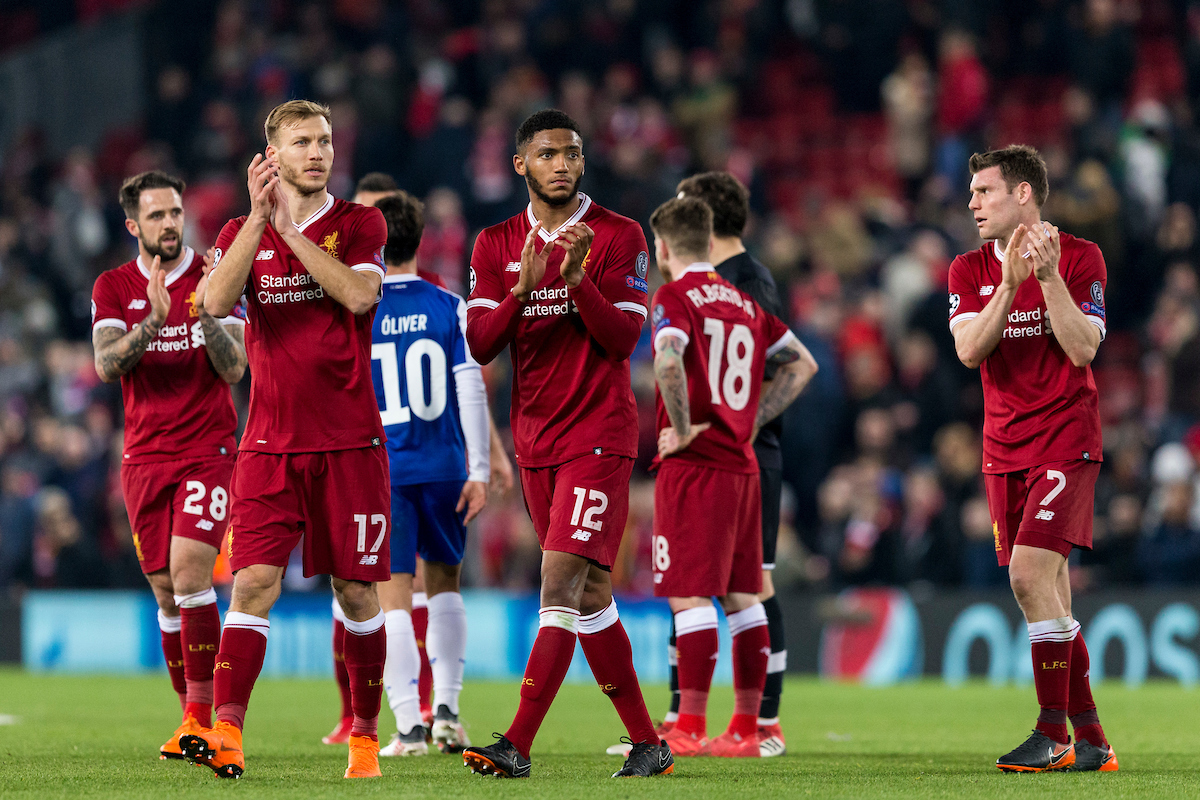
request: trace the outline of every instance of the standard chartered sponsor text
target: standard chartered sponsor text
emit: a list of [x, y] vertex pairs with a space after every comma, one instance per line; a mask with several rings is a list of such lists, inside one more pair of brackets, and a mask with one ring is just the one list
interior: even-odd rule
[[[1046, 330], [1043, 326], [1043, 312], [1039, 307], [1030, 311], [1011, 311], [1007, 318], [1009, 325], [1004, 329], [1003, 338], [1022, 338], [1042, 335]], [[1020, 323], [1037, 323], [1032, 325], [1020, 325]]]
[[[293, 275], [283, 276], [264, 274], [259, 277], [260, 290], [257, 294], [257, 298], [260, 303], [267, 304], [290, 303], [319, 299], [325, 296], [323, 288], [318, 285], [314, 288], [308, 289], [298, 289], [293, 287], [307, 286], [316, 282], [309, 273], [298, 273]], [[272, 292], [271, 289], [290, 289], [290, 291]]]

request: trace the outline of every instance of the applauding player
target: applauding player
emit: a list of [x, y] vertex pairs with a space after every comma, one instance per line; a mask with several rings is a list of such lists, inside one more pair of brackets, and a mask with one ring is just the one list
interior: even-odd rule
[[[996, 763], [1005, 771], [1085, 770], [1116, 771], [1119, 765], [1099, 723], [1089, 681], [1090, 658], [1078, 624], [1072, 617], [1067, 558], [1073, 547], [1091, 548], [1094, 489], [1103, 455], [1097, 389], [1089, 366], [1105, 334], [1106, 265], [1097, 245], [1058, 231], [1039, 217], [1049, 191], [1046, 164], [1034, 148], [1016, 145], [970, 157], [972, 210], [984, 247], [955, 258], [949, 273], [950, 328], [962, 363], [980, 368], [984, 394], [983, 469], [999, 564], [1008, 566], [1011, 586], [1028, 624], [1037, 697], [1041, 710], [1033, 735]], [[1066, 724], [1070, 719], [1077, 741], [1072, 745]]]
[[385, 223], [379, 211], [336, 199], [326, 189], [334, 159], [329, 109], [307, 101], [290, 101], [271, 110], [265, 125], [267, 148], [248, 167], [251, 214], [228, 222], [220, 234], [206, 302], [209, 312], [226, 313], [245, 291], [248, 305], [248, 345], [252, 376], [249, 416], [233, 477], [229, 551], [235, 580], [214, 674], [215, 728], [181, 737], [180, 747], [190, 760], [207, 765], [220, 777], [240, 777], [243, 770], [242, 729], [251, 691], [264, 661], [269, 625], [267, 615], [278, 596], [291, 549], [303, 539], [304, 574], [329, 573], [346, 621], [345, 661], [350, 680], [354, 721], [350, 736], [347, 778], [379, 776], [377, 722], [380, 705], [386, 634], [374, 582], [389, 579], [388, 464], [371, 376], [371, 335], [373, 314], [384, 272]]
[[96, 371], [104, 382], [121, 381], [125, 415], [121, 479], [138, 559], [154, 592], [168, 671], [184, 710], [182, 725], [160, 749], [160, 758], [183, 758], [177, 738], [211, 725], [212, 673], [221, 629], [211, 575], [226, 526], [237, 419], [228, 385], [240, 381], [248, 362], [243, 344], [244, 310], [232, 304], [223, 320], [212, 317], [204, 307], [208, 270], [192, 249], [183, 245], [182, 181], [157, 170], [127, 179], [118, 195], [129, 232], [138, 239], [138, 258], [98, 277], [93, 290], [93, 337]]
[[622, 537], [628, 513], [628, 486], [637, 449], [637, 418], [628, 365], [646, 315], [648, 255], [640, 225], [600, 207], [578, 190], [585, 163], [577, 124], [557, 109], [533, 113], [517, 130], [514, 168], [526, 179], [531, 204], [520, 214], [480, 233], [472, 258], [467, 336], [473, 355], [486, 364], [510, 346], [513, 364], [512, 426], [524, 497], [543, 550], [540, 623], [521, 686], [519, 708], [511, 726], [495, 745], [467, 748], [463, 759], [476, 772], [512, 777], [529, 776], [531, 744], [567, 672], [578, 638], [596, 679], [615, 706], [634, 746], [618, 776], [663, 774], [673, 770], [673, 756], [660, 741], [649, 718], [633, 666], [631, 648], [612, 599], [610, 571]]
[[[713, 211], [697, 198], [679, 197], [662, 204], [652, 216], [657, 262], [667, 281], [652, 302], [659, 429], [653, 548], [655, 595], [668, 597], [675, 623], [680, 697], [679, 716], [664, 738], [676, 754], [760, 757], [757, 723], [770, 652], [766, 613], [758, 597], [762, 584], [761, 500], [758, 467], [752, 443], [761, 428], [789, 405], [817, 371], [816, 362], [787, 326], [719, 276], [710, 262]], [[711, 597], [722, 603], [733, 639], [735, 709], [727, 731], [709, 742], [706, 732], [706, 704], [717, 653], [717, 615]], [[773, 380], [763, 386], [763, 375], [768, 360], [777, 367]]]
[[388, 225], [388, 239], [384, 254], [387, 273], [375, 322], [372, 349], [376, 397], [388, 441], [392, 516], [391, 581], [379, 585], [380, 600], [386, 617], [388, 651], [383, 681], [397, 721], [398, 734], [380, 755], [421, 755], [428, 751], [418, 699], [419, 659], [411, 615], [416, 556], [421, 555], [431, 614], [439, 619], [428, 641], [437, 707], [431, 738], [443, 752], [460, 752], [469, 742], [458, 718], [458, 699], [462, 686], [466, 637], [466, 612], [458, 586], [468, 524], [486, 504], [489, 463], [487, 400], [480, 370], [465, 343], [466, 307], [461, 297], [418, 278], [415, 257], [424, 224], [421, 203], [402, 191], [376, 202]]

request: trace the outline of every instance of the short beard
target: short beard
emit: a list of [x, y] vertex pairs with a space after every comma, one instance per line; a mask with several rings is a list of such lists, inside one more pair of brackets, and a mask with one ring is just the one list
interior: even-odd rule
[[180, 236], [173, 253], [155, 243], [151, 243], [142, 239], [142, 246], [150, 257], [159, 257], [162, 262], [169, 262], [179, 257], [182, 251], [183, 245]]
[[528, 187], [535, 195], [541, 201], [552, 208], [560, 208], [565, 206], [575, 199], [579, 191], [583, 176], [581, 174], [576, 180], [570, 191], [561, 199], [551, 198], [544, 192], [542, 184], [535, 179], [532, 175], [527, 172], [525, 178]]
[[298, 174], [282, 164], [280, 166], [280, 176], [282, 181], [288, 183], [299, 194], [304, 197], [315, 195], [325, 190], [327, 185], [330, 174], [328, 170], [325, 173], [325, 181], [315, 188], [311, 188], [300, 183], [300, 179], [303, 177], [302, 173]]

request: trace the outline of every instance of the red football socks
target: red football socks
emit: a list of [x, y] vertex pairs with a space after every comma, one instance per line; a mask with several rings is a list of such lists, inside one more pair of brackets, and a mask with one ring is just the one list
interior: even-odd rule
[[628, 732], [631, 740], [636, 743], [650, 742], [657, 743], [658, 737], [648, 713], [633, 664], [631, 647], [628, 636], [619, 619], [614, 600], [605, 610], [580, 618], [578, 637], [592, 672], [603, 692], [609, 697]]
[[429, 617], [426, 593], [414, 593], [413, 598], [412, 620], [420, 661], [420, 670], [418, 682], [418, 692], [420, 707], [425, 709], [430, 707], [433, 681], [432, 672], [426, 647], [426, 641]]
[[770, 639], [766, 613], [760, 602], [749, 608], [727, 615], [732, 639], [733, 673], [735, 702], [733, 715], [728, 730], [743, 737], [753, 735], [757, 728], [757, 721], [766, 679], [770, 650]]
[[214, 703], [217, 720], [228, 722], [239, 729], [243, 728], [246, 711], [253, 687], [260, 672], [265, 658], [269, 623], [267, 619], [243, 613], [229, 611], [226, 615], [220, 650], [217, 655], [213, 676]]
[[333, 622], [333, 655], [336, 681], [338, 685], [341, 698], [341, 718], [345, 719], [353, 716], [350, 687], [349, 676], [345, 663], [344, 649], [345, 627], [341, 620], [335, 618]]
[[187, 686], [185, 676], [185, 669], [181, 639], [181, 617], [167, 617], [159, 610], [158, 616], [161, 638], [161, 644], [170, 679], [173, 687], [179, 698], [181, 709], [186, 713], [187, 695]]
[[550, 606], [541, 609], [539, 630], [531, 651], [522, 683], [518, 710], [511, 725], [504, 735], [524, 757], [528, 758], [531, 746], [539, 728], [554, 699], [569, 668], [574, 652], [579, 614], [577, 610], [560, 606]]
[[351, 736], [364, 736], [377, 740], [377, 727], [383, 689], [383, 670], [386, 657], [386, 647], [385, 614], [381, 611], [370, 620], [359, 622], [347, 619], [345, 623], [344, 656], [349, 679], [354, 720], [351, 731]]
[[1073, 638], [1070, 665], [1070, 685], [1067, 712], [1077, 740], [1084, 740], [1097, 747], [1107, 747], [1107, 742], [1100, 723], [1090, 688], [1090, 657], [1081, 631]]
[[709, 691], [718, 653], [717, 613], [711, 604], [678, 612], [674, 614], [680, 698], [679, 715], [674, 727], [685, 733], [706, 736], [706, 710]]
[[1067, 728], [1067, 712], [1070, 687], [1072, 642], [1078, 631], [1078, 624], [1068, 616], [1029, 624], [1034, 680], [1037, 696], [1041, 711], [1035, 729], [1059, 743], [1065, 744], [1070, 740]]
[[215, 592], [210, 589], [194, 600], [187, 598], [182, 598], [181, 609], [182, 626], [181, 637], [187, 693], [186, 713], [193, 715], [201, 726], [207, 728], [212, 724], [211, 716], [213, 697], [213, 671], [221, 636], [220, 616], [217, 609]]

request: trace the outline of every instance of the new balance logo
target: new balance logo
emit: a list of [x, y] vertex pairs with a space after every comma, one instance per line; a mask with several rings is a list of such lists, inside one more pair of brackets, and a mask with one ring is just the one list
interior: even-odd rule
[[1055, 512], [1045, 509], [1041, 509], [1035, 515], [1035, 519], [1045, 521], [1050, 521], [1055, 517]]
[[214, 527], [213, 521], [205, 519], [201, 519], [197, 521], [197, 522], [195, 527], [207, 531], [212, 531]]
[[359, 563], [360, 565], [373, 566], [378, 563], [378, 555], [373, 554], [369, 555], [365, 555], [361, 558]]
[[995, 287], [994, 285], [985, 285], [980, 287], [979, 291], [979, 295], [982, 297], [990, 296], [994, 293]]
[[265, 261], [273, 259], [275, 255], [275, 250], [264, 249], [257, 252], [255, 259], [257, 261]]
[[128, 304], [128, 309], [135, 310], [141, 310], [145, 308], [147, 304], [147, 301], [143, 299], [134, 299]]
[[592, 533], [588, 531], [577, 529], [570, 538], [586, 542], [590, 540]]
[[520, 272], [521, 266], [521, 261], [511, 261], [506, 265], [505, 272]]

